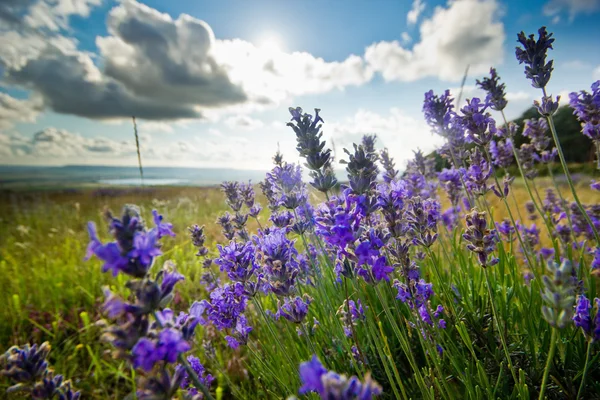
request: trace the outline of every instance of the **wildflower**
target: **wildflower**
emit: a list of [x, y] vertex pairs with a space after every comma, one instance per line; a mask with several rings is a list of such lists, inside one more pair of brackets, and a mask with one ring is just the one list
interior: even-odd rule
[[203, 300], [199, 302], [194, 302], [190, 309], [190, 315], [195, 317], [204, 325], [209, 321], [219, 330], [227, 329], [235, 327], [238, 317], [245, 311], [247, 300], [244, 291], [244, 285], [238, 282], [234, 282], [217, 288], [210, 293], [209, 300]]
[[249, 280], [258, 268], [255, 262], [255, 248], [251, 242], [239, 243], [232, 240], [228, 246], [217, 245], [219, 252], [219, 257], [215, 259], [215, 264], [219, 265], [221, 271], [226, 272], [229, 278], [233, 281], [245, 282]]
[[450, 168], [452, 169], [443, 169], [438, 175], [438, 179], [442, 187], [447, 193], [451, 203], [455, 208], [458, 204], [462, 194], [462, 180], [461, 176], [465, 171], [462, 169]]
[[497, 264], [499, 260], [495, 257], [490, 257], [496, 246], [497, 235], [495, 231], [487, 228], [487, 224], [486, 213], [477, 211], [477, 209], [473, 209], [466, 217], [466, 230], [462, 237], [468, 242], [467, 248], [476, 254], [480, 265], [484, 268]]
[[354, 143], [354, 152], [352, 153], [346, 149], [343, 150], [349, 157], [349, 161], [342, 160], [340, 163], [347, 164], [346, 170], [347, 170], [351, 189], [354, 194], [362, 195], [372, 191], [375, 187], [378, 173], [378, 169], [375, 163], [376, 156], [375, 153], [368, 152], [362, 145], [359, 146]]
[[546, 117], [553, 115], [557, 111], [559, 106], [560, 96], [556, 96], [556, 101], [554, 101], [552, 95], [548, 96], [543, 96], [541, 104], [538, 100], [534, 100], [534, 105], [538, 111], [539, 114]]
[[515, 229], [510, 220], [506, 219], [503, 220], [503, 221], [499, 223], [497, 221], [496, 226], [496, 230], [501, 234], [502, 234], [507, 242], [510, 242], [514, 240]]
[[371, 379], [370, 374], [366, 374], [364, 382], [360, 382], [356, 376], [348, 378], [344, 375], [340, 375], [332, 371], [327, 371], [318, 359], [314, 354], [312, 360], [305, 362], [300, 365], [300, 377], [303, 384], [298, 393], [303, 394], [312, 391], [316, 392], [323, 400], [370, 400], [374, 397], [382, 394], [382, 389], [376, 382]]
[[324, 122], [319, 114], [320, 110], [315, 108], [315, 116], [306, 113], [302, 114], [302, 108], [298, 107], [288, 109], [292, 115], [292, 121], [287, 124], [293, 129], [296, 135], [297, 143], [297, 149], [301, 157], [305, 158], [306, 162], [306, 167], [311, 171], [310, 174], [313, 179], [312, 185], [319, 191], [326, 192], [332, 189], [337, 183], [331, 167], [331, 149], [323, 150], [326, 143], [322, 140], [321, 126], [320, 122]]
[[[191, 355], [186, 358], [189, 364], [201, 383], [208, 389], [210, 389], [210, 387], [215, 378], [210, 374], [207, 373], [204, 366], [197, 357]], [[181, 378], [180, 389], [193, 389], [193, 383], [189, 377], [187, 372], [182, 365], [177, 365], [176, 372], [182, 375]]]
[[541, 152], [547, 148], [550, 143], [551, 139], [548, 134], [548, 126], [547, 122], [545, 118], [539, 118], [537, 119], [529, 119], [525, 120], [525, 125], [523, 131], [523, 136], [528, 137], [531, 143], [537, 151]]
[[204, 245], [206, 238], [204, 231], [204, 226], [201, 227], [197, 225], [192, 225], [194, 226], [188, 228], [191, 238], [193, 246], [198, 249], [197, 256], [206, 256], [208, 253], [208, 249]]
[[490, 189], [487, 185], [488, 180], [492, 174], [492, 169], [488, 162], [484, 158], [482, 152], [481, 153], [477, 147], [471, 152], [470, 159], [470, 165], [466, 170], [464, 176], [466, 188], [468, 191], [476, 195], [485, 195]]
[[512, 164], [514, 160], [513, 147], [513, 143], [511, 139], [507, 138], [506, 140], [490, 141], [489, 148], [490, 153], [492, 157], [493, 163], [497, 166], [501, 168], [507, 168]]
[[491, 108], [497, 111], [502, 111], [506, 107], [507, 103], [504, 83], [499, 84], [500, 77], [497, 74], [495, 68], [490, 68], [490, 78], [484, 77], [482, 81], [477, 80], [477, 85], [483, 90], [487, 92], [486, 102], [491, 104]]
[[180, 331], [172, 328], [168, 328], [161, 331], [158, 335], [157, 341], [146, 338], [140, 339], [136, 345], [132, 348], [133, 364], [135, 368], [141, 368], [146, 371], [151, 371], [155, 364], [160, 361], [164, 361], [168, 363], [175, 363], [179, 354], [190, 350], [191, 347], [188, 342], [183, 339]]
[[383, 176], [384, 182], [389, 183], [397, 178], [398, 172], [395, 168], [395, 164], [392, 157], [390, 156], [387, 148], [380, 151], [380, 158], [383, 168], [385, 172]]
[[578, 93], [574, 92], [570, 94], [570, 106], [573, 110], [574, 114], [578, 117], [582, 125], [582, 133], [587, 136], [595, 142], [597, 149], [597, 157], [598, 167], [600, 170], [600, 79], [591, 85], [592, 92], [582, 91]]
[[457, 115], [453, 116], [453, 122], [458, 125], [463, 127], [472, 142], [479, 146], [485, 146], [489, 143], [496, 131], [495, 121], [486, 110], [490, 105], [488, 102], [483, 102], [478, 98], [467, 100], [467, 105], [460, 110], [463, 115], [461, 116]]
[[534, 179], [538, 175], [538, 171], [535, 167], [535, 161], [537, 160], [537, 156], [534, 150], [534, 146], [530, 144], [523, 143], [518, 151], [519, 158], [525, 177], [529, 179]]
[[533, 34], [526, 37], [524, 32], [518, 33], [518, 41], [522, 47], [516, 47], [516, 57], [520, 64], [526, 63], [525, 72], [526, 77], [532, 81], [532, 86], [536, 88], [545, 88], [551, 76], [553, 69], [553, 61], [546, 62], [547, 50], [552, 48], [552, 44], [554, 40], [552, 33], [548, 34], [545, 27], [541, 27], [538, 31], [538, 40], [536, 41]]
[[286, 296], [294, 293], [295, 289], [296, 279], [299, 272], [298, 253], [294, 246], [295, 241], [291, 240], [287, 238], [284, 230], [280, 229], [273, 229], [267, 234], [261, 237], [255, 237], [259, 251], [260, 262], [263, 266], [263, 270], [267, 279], [270, 290], [277, 295], [282, 296]]
[[40, 347], [36, 344], [31, 345], [27, 344], [21, 347], [13, 346], [0, 356], [0, 376], [5, 376], [11, 380], [14, 384], [7, 389], [7, 393], [21, 391], [25, 391], [30, 392], [32, 399], [53, 399], [56, 395], [59, 399], [72, 400], [78, 400], [80, 397], [80, 392], [74, 392], [71, 386], [71, 382], [64, 379], [62, 375], [54, 375], [54, 373], [49, 367], [47, 360], [50, 350], [50, 346], [48, 342], [44, 342]]
[[559, 328], [564, 328], [570, 319], [571, 321], [573, 314], [573, 307], [575, 303], [575, 279], [572, 273], [572, 265], [568, 260], [564, 260], [560, 264], [552, 260], [548, 262], [548, 269], [552, 275], [551, 277], [544, 275], [543, 278], [544, 290], [542, 294], [542, 298], [544, 303], [542, 307], [542, 314], [544, 318], [551, 326]]
[[452, 104], [454, 99], [450, 95], [450, 91], [446, 90], [442, 96], [435, 95], [431, 89], [431, 91], [426, 92], [423, 107], [423, 112], [425, 116], [425, 119], [434, 132], [442, 136], [447, 136], [447, 127], [450, 122], [453, 106]]
[[289, 321], [295, 323], [302, 323], [306, 317], [308, 313], [308, 307], [312, 300], [307, 294], [303, 297], [297, 296], [291, 300], [285, 297], [283, 305], [279, 300], [278, 303], [278, 310], [276, 314], [277, 319], [282, 316]]
[[163, 216], [158, 214], [158, 213], [157, 209], [152, 211], [153, 219], [154, 223], [158, 232], [158, 236], [159, 238], [163, 236], [170, 236], [174, 237], [176, 235], [175, 234], [172, 229], [173, 229], [173, 225], [170, 223], [163, 223]]
[[580, 295], [577, 300], [575, 312], [572, 319], [574, 322], [575, 326], [581, 328], [585, 335], [587, 336], [591, 335], [592, 331], [592, 319], [590, 314], [591, 306], [590, 302], [585, 295]]
[[437, 229], [437, 223], [440, 217], [440, 207], [439, 202], [431, 199], [423, 201], [418, 197], [412, 199], [412, 201], [406, 213], [406, 217], [412, 238], [413, 238], [413, 243], [428, 247], [432, 246], [438, 236]]

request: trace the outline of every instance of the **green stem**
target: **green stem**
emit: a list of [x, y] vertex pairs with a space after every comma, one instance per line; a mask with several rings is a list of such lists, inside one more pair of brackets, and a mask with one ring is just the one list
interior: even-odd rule
[[504, 352], [508, 363], [509, 369], [516, 385], [518, 382], [517, 375], [514, 369], [508, 349], [503, 330], [501, 326], [495, 306], [494, 299], [492, 291], [488, 273], [487, 268], [483, 268], [484, 273], [488, 290], [493, 316], [496, 323], [499, 334]]
[[592, 346], [592, 340], [588, 340], [587, 350], [586, 354], [586, 358], [584, 366], [583, 373], [581, 381], [576, 398], [576, 400], [580, 399], [581, 397], [582, 392], [585, 386], [585, 381], [588, 369], [588, 367]]
[[546, 389], [547, 383], [552, 362], [556, 348], [557, 337], [556, 332], [556, 328], [552, 328], [552, 331], [550, 348], [547, 360], [544, 371], [540, 393], [538, 399], [543, 400]]

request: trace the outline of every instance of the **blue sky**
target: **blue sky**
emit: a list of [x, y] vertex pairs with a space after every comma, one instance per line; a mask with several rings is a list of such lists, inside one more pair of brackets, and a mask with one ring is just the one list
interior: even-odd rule
[[421, 114], [423, 93], [430, 89], [439, 92], [448, 88], [456, 95], [467, 63], [471, 66], [462, 99], [482, 95], [473, 85], [494, 65], [507, 85], [510, 118], [520, 115], [539, 94], [524, 78], [522, 67], [513, 59], [517, 32], [534, 33], [545, 24], [557, 39], [550, 55], [556, 66], [548, 91], [565, 96], [568, 92], [586, 89], [600, 77], [600, 53], [598, 49], [600, 0], [558, 0], [524, 1], [475, 0], [439, 1], [420, 0], [324, 1], [207, 1], [7, 0], [0, 7], [0, 72], [0, 164], [91, 164], [136, 165], [131, 116], [136, 114], [145, 165], [224, 167], [266, 169], [278, 145], [288, 160], [296, 161], [293, 132], [285, 126], [289, 106], [301, 106], [306, 110], [322, 108], [325, 138], [336, 146], [337, 154], [366, 133], [375, 133], [401, 166], [418, 147], [428, 152], [440, 142], [429, 133]]

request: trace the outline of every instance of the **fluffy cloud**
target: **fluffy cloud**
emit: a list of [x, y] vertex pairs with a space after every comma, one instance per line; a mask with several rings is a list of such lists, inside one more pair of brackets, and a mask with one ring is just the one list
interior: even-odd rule
[[42, 103], [40, 98], [34, 98], [27, 100], [18, 100], [4, 93], [0, 93], [0, 130], [11, 128], [16, 122], [33, 122], [37, 116], [42, 110]]
[[371, 67], [382, 74], [385, 80], [413, 81], [425, 77], [437, 77], [443, 80], [458, 80], [463, 76], [465, 68], [469, 64], [471, 73], [484, 73], [489, 69], [490, 65], [501, 62], [503, 57], [503, 44], [505, 37], [504, 26], [499, 20], [499, 6], [495, 0], [464, 0], [449, 2], [448, 8], [436, 7], [432, 17], [423, 21], [420, 27], [420, 41], [411, 49], [405, 48], [397, 41], [389, 42], [385, 41], [373, 44], [366, 49], [365, 58]]
[[0, 134], [0, 152], [9, 158], [34, 159], [41, 157], [46, 160], [53, 159], [63, 159], [69, 157], [78, 157], [82, 159], [102, 157], [116, 158], [135, 154], [135, 147], [129, 142], [120, 142], [103, 138], [87, 138], [75, 133], [60, 129], [52, 128], [47, 128], [34, 134], [30, 140], [20, 135]]
[[[202, 20], [183, 14], [176, 19], [132, 0], [126, 0], [110, 11], [107, 23], [109, 36], [96, 38], [99, 56], [77, 50], [76, 42], [59, 34], [42, 36], [27, 30], [4, 31], [0, 35], [0, 67], [4, 67], [6, 80], [10, 83], [29, 89], [41, 97], [45, 106], [57, 112], [97, 119], [125, 118], [134, 115], [142, 119], [159, 120], [189, 119], [218, 116], [222, 113], [247, 112], [277, 105], [298, 95], [322, 93], [352, 85], [360, 85], [372, 79], [372, 72], [361, 57], [353, 55], [340, 62], [330, 62], [303, 52], [286, 53], [273, 49], [261, 48], [242, 40], [216, 40], [210, 26]], [[48, 29], [62, 28], [66, 20], [55, 16], [85, 15], [99, 0], [58, 0], [50, 3], [36, 3], [30, 7], [27, 15], [35, 15], [49, 10], [56, 27], [37, 18], [38, 24]]]
[[407, 24], [412, 25], [416, 24], [420, 15], [424, 10], [425, 9], [425, 5], [422, 0], [413, 0], [412, 9], [408, 12], [407, 17]]
[[562, 12], [567, 12], [571, 23], [578, 14], [590, 14], [600, 10], [600, 0], [550, 0], [543, 6], [543, 13], [547, 16], [555, 17], [555, 18], [559, 17]]
[[102, 0], [47, 0], [43, 1], [39, 1], [31, 6], [23, 21], [30, 27], [35, 28], [46, 28], [50, 30], [55, 31], [68, 28], [68, 20], [71, 15], [78, 15], [84, 17], [88, 16], [92, 8], [101, 4]]
[[68, 21], [70, 16], [75, 15], [86, 17], [88, 16], [92, 8], [101, 4], [103, 0], [3, 0], [0, 3], [0, 20], [9, 26], [14, 28], [16, 27], [38, 29], [46, 29], [52, 31], [57, 31], [63, 29], [68, 29]]
[[336, 149], [336, 160], [347, 158], [341, 148], [352, 149], [352, 143], [360, 143], [362, 136], [366, 134], [376, 134], [378, 138], [377, 148], [387, 147], [394, 158], [398, 167], [403, 168], [408, 160], [413, 159], [413, 151], [420, 149], [426, 154], [442, 144], [441, 138], [432, 135], [429, 127], [422, 118], [417, 119], [397, 108], [391, 108], [387, 114], [381, 114], [366, 110], [359, 110], [353, 116], [340, 121], [324, 124], [324, 131], [327, 137], [332, 139]]

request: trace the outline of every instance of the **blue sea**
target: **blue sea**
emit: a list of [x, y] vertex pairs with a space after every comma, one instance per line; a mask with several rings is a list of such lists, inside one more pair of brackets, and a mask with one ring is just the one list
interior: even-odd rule
[[69, 165], [56, 167], [30, 166], [0, 166], [0, 188], [10, 189], [15, 188], [36, 188], [97, 186], [174, 186], [213, 186], [227, 180], [246, 181], [250, 180], [255, 183], [264, 179], [266, 171], [211, 168], [191, 168], [147, 167], [142, 170], [145, 178], [141, 179], [139, 169], [134, 167], [91, 166]]

